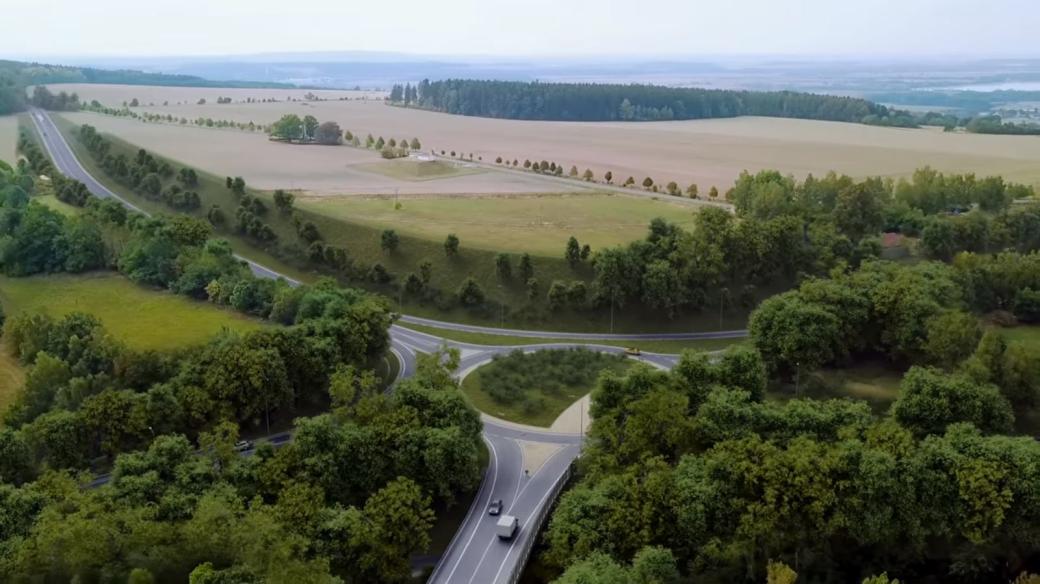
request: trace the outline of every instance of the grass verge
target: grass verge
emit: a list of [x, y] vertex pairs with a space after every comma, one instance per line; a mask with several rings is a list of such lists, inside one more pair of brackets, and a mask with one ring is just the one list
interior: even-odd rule
[[420, 325], [401, 323], [403, 327], [455, 341], [474, 344], [500, 346], [541, 344], [566, 342], [571, 343], [581, 343], [623, 347], [636, 347], [647, 352], [677, 354], [685, 350], [704, 351], [712, 351], [721, 350], [738, 343], [746, 342], [744, 339], [714, 339], [683, 341], [620, 341], [587, 339], [589, 340], [563, 340], [559, 339], [522, 337], [458, 331]]
[[401, 180], [416, 181], [422, 181], [476, 174], [481, 174], [487, 171], [475, 166], [462, 166], [438, 160], [429, 160], [396, 159], [357, 165], [360, 169]]
[[164, 291], [146, 289], [117, 274], [109, 272], [97, 272], [79, 275], [55, 275], [18, 278], [0, 277], [0, 299], [8, 316], [25, 311], [41, 311], [56, 317], [75, 311], [96, 315], [112, 335], [135, 349], [174, 349], [201, 343], [223, 330], [243, 332], [267, 326], [259, 321], [207, 303], [196, 301]]

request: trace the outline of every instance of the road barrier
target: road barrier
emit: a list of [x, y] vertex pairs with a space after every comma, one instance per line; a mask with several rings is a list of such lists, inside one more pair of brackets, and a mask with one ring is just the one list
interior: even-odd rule
[[549, 492], [544, 504], [538, 511], [523, 527], [530, 535], [521, 545], [520, 555], [507, 581], [510, 584], [516, 584], [522, 575], [525, 568], [531, 552], [543, 525], [559, 494], [573, 474], [573, 462], [556, 481]]

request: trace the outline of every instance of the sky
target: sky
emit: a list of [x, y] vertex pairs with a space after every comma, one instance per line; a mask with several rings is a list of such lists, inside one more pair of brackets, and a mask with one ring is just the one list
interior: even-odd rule
[[894, 57], [1040, 56], [1040, 0], [346, 0], [35, 0], [4, 2], [0, 57], [225, 55], [307, 51], [386, 51], [433, 55], [538, 56], [667, 56], [746, 55]]

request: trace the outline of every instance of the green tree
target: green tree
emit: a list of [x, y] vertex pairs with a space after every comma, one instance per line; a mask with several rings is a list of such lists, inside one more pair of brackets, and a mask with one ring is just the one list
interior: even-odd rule
[[485, 294], [483, 290], [473, 277], [467, 277], [462, 283], [458, 289], [456, 295], [463, 306], [476, 306], [484, 303], [485, 299]]
[[400, 240], [395, 230], [388, 229], [381, 232], [381, 249], [386, 252], [392, 253], [397, 250]]
[[518, 273], [522, 281], [526, 282], [531, 279], [534, 275], [533, 263], [530, 255], [525, 252], [520, 257], [518, 269]]
[[555, 279], [550, 286], [547, 295], [547, 300], [549, 309], [554, 311], [558, 310], [566, 305], [568, 298], [568, 290], [567, 285], [563, 282]]
[[926, 321], [927, 338], [924, 344], [923, 350], [933, 364], [948, 369], [952, 369], [969, 356], [975, 349], [982, 335], [982, 331], [977, 319], [973, 316], [960, 311], [948, 311], [932, 317]]
[[572, 235], [568, 240], [564, 256], [568, 263], [573, 267], [577, 265], [581, 260], [581, 249], [578, 240]]
[[512, 275], [512, 270], [511, 261], [509, 255], [504, 253], [498, 253], [495, 258], [496, 272], [500, 279], [509, 279]]
[[1014, 420], [1010, 404], [994, 385], [976, 383], [962, 374], [944, 374], [937, 370], [918, 367], [913, 367], [905, 375], [900, 386], [900, 395], [892, 409], [895, 419], [903, 426], [919, 435], [944, 433], [948, 425], [958, 422], [970, 422], [984, 432], [1008, 432]]
[[839, 192], [833, 214], [835, 222], [840, 230], [855, 243], [866, 236], [873, 235], [880, 231], [883, 221], [882, 215], [885, 193], [885, 189], [879, 180], [869, 180], [849, 186]]
[[[309, 140], [314, 140], [318, 129], [320, 125], [317, 119], [312, 115], [307, 115], [302, 119], [303, 133], [303, 138]], [[339, 132], [338, 127], [337, 125], [336, 137], [338, 140]]]
[[303, 139], [305, 135], [304, 126], [303, 122], [300, 117], [294, 114], [286, 114], [271, 126], [270, 134], [274, 137], [283, 140], [290, 141]]
[[806, 302], [794, 293], [786, 293], [766, 299], [751, 315], [749, 323], [749, 335], [768, 365], [775, 370], [789, 372], [812, 371], [844, 354], [847, 340], [843, 333], [840, 319], [832, 312], [818, 305]]
[[313, 137], [317, 143], [327, 145], [336, 145], [342, 143], [342, 132], [339, 125], [335, 122], [331, 121], [326, 121], [317, 126], [314, 130]]
[[362, 515], [362, 523], [354, 539], [353, 546], [361, 550], [359, 563], [364, 572], [371, 575], [370, 581], [389, 582], [404, 582], [411, 578], [411, 568], [409, 558], [412, 554], [426, 550], [430, 543], [429, 534], [435, 518], [429, 497], [425, 495], [419, 485], [407, 478], [399, 477], [375, 493], [366, 501]]
[[452, 233], [447, 236], [444, 243], [444, 247], [446, 255], [450, 257], [457, 256], [459, 249], [459, 239], [456, 235]]

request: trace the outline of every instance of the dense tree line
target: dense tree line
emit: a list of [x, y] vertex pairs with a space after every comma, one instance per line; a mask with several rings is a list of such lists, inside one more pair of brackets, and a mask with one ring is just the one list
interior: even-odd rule
[[[30, 199], [33, 172], [24, 172], [0, 165], [1, 268], [8, 274], [71, 270], [70, 261], [94, 249], [102, 255], [100, 266], [115, 265], [133, 280], [230, 306], [286, 325], [240, 335], [225, 332], [204, 345], [170, 353], [132, 350], [113, 340], [95, 318], [74, 312], [60, 319], [24, 313], [5, 322], [5, 345], [27, 369], [26, 384], [0, 432], [0, 505], [5, 511], [0, 536], [0, 570], [7, 578], [90, 581], [295, 582], [395, 582], [410, 578], [409, 555], [425, 550], [435, 509], [443, 509], [479, 481], [480, 422], [451, 377], [458, 355], [435, 355], [421, 360], [417, 375], [386, 396], [368, 365], [387, 350], [389, 314], [383, 300], [327, 282], [293, 288], [280, 281], [258, 280], [232, 256], [226, 242], [210, 240], [208, 225], [188, 216], [148, 218], [129, 213], [115, 201], [86, 197], [82, 222], [105, 235], [92, 241], [96, 247], [72, 240], [73, 225]], [[293, 443], [278, 450], [263, 444], [254, 456], [240, 457], [235, 449], [239, 425], [256, 431], [290, 419], [302, 405], [332, 402], [333, 413], [298, 421]], [[77, 471], [99, 456], [115, 462], [110, 480], [99, 488], [82, 489]]]
[[75, 111], [80, 109], [81, 105], [77, 93], [70, 94], [64, 91], [54, 94], [44, 85], [38, 85], [34, 87], [31, 101], [32, 105], [43, 109], [59, 111]]
[[754, 115], [855, 122], [889, 117], [889, 108], [862, 99], [784, 91], [768, 92], [699, 89], [644, 85], [552, 83], [452, 79], [420, 82], [412, 99], [406, 102], [403, 88], [397, 86], [391, 94], [391, 101], [456, 114], [513, 119], [585, 121], [634, 121], [699, 119]]
[[[308, 338], [287, 329], [250, 338], [218, 340], [196, 354], [165, 362], [175, 373], [172, 379], [156, 384], [146, 392], [107, 389], [86, 399], [80, 408], [46, 414], [31, 424], [0, 432], [3, 453], [0, 492], [6, 517], [0, 535], [0, 570], [9, 578], [89, 581], [174, 582], [404, 582], [410, 579], [409, 555], [426, 550], [435, 510], [451, 504], [456, 494], [474, 488], [479, 480], [479, 417], [465, 402], [447, 370], [458, 358], [425, 357], [417, 374], [390, 395], [383, 394], [370, 376], [348, 366], [332, 367], [332, 361], [318, 359], [324, 369], [307, 372], [314, 377], [327, 372], [329, 381], [308, 391], [328, 391], [334, 405], [332, 413], [298, 421], [293, 443], [276, 450], [266, 443], [246, 458], [236, 453], [237, 426], [220, 420], [186, 436], [175, 425], [178, 396], [191, 393], [184, 416], [198, 416], [204, 393], [190, 378], [199, 374], [233, 376], [235, 367], [205, 366], [205, 354], [241, 346], [243, 350], [269, 351], [259, 339], [295, 334], [286, 349]], [[94, 440], [90, 425], [77, 434], [75, 424], [78, 418], [97, 419], [99, 425], [124, 437], [152, 423], [156, 437], [141, 441], [148, 449], [117, 455], [108, 484], [83, 490], [71, 473], [49, 469], [36, 477], [31, 466], [41, 436], [57, 438], [56, 451], [73, 454], [71, 441], [80, 436]], [[241, 364], [247, 367], [266, 366], [273, 352]], [[323, 345], [316, 337], [314, 344], [290, 349], [303, 356]], [[48, 354], [40, 352], [33, 370], [37, 371]], [[121, 382], [119, 366], [108, 384]], [[56, 459], [51, 469], [63, 468]]]
[[996, 115], [986, 115], [972, 118], [964, 125], [967, 132], [989, 134], [1026, 135], [1040, 135], [1040, 125], [1034, 124], [1018, 124], [1010, 122], [1003, 122], [1000, 116]]
[[[807, 582], [856, 582], [883, 572], [910, 582], [1006, 582], [1040, 562], [1034, 545], [1040, 518], [1037, 491], [1040, 445], [1031, 438], [996, 435], [1007, 429], [1010, 412], [994, 388], [965, 376], [926, 369], [910, 370], [890, 419], [875, 419], [864, 402], [796, 399], [783, 404], [763, 400], [767, 365], [751, 349], [732, 349], [716, 363], [704, 355], [686, 355], [670, 374], [639, 367], [623, 377], [607, 375], [593, 395], [593, 422], [577, 485], [562, 496], [546, 530], [543, 561], [560, 576], [559, 583], [656, 581], [669, 582], [763, 582], [780, 560]], [[640, 574], [656, 574], [664, 580], [631, 579]]]

